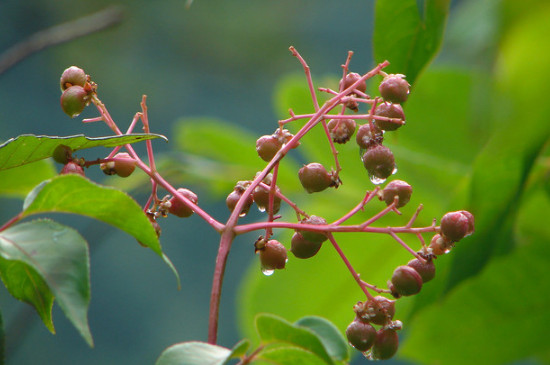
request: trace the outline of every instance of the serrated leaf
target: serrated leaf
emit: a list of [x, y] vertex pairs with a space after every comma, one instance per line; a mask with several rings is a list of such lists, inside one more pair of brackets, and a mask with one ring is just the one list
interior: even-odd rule
[[349, 360], [349, 346], [346, 340], [336, 326], [326, 319], [318, 316], [308, 316], [302, 318], [295, 322], [296, 325], [308, 328], [314, 332], [319, 338], [327, 351], [331, 357], [337, 360]]
[[420, 10], [417, 0], [377, 0], [375, 10], [375, 20], [373, 40], [374, 48], [374, 57], [377, 63], [387, 60], [391, 63], [385, 70], [386, 72], [405, 74], [409, 83], [413, 84], [421, 71], [428, 64], [438, 51], [440, 47], [450, 6], [450, 0], [423, 0]]
[[[22, 223], [9, 228], [0, 233], [0, 251], [3, 279], [9, 290], [16, 281], [25, 288], [14, 288], [18, 293], [22, 289], [27, 292], [34, 291], [39, 291], [36, 298], [48, 301], [52, 294], [55, 298], [67, 317], [74, 325], [90, 346], [94, 345], [88, 325], [87, 314], [90, 298], [89, 267], [89, 256], [87, 242], [73, 229], [49, 220], [37, 220], [30, 222]], [[49, 303], [37, 308], [47, 327], [51, 326], [51, 305], [50, 313], [46, 313]], [[47, 285], [47, 287], [31, 281], [36, 275], [25, 272], [25, 267], [20, 264], [25, 265], [35, 271]], [[7, 271], [10, 262], [20, 263], [15, 273]], [[6, 275], [19, 275], [19, 281], [16, 276], [8, 279]], [[27, 294], [24, 299], [30, 299]]]
[[26, 134], [12, 138], [0, 145], [0, 171], [19, 166], [51, 157], [57, 146], [61, 145], [65, 145], [71, 148], [75, 151], [83, 149], [101, 146], [108, 148], [153, 139], [160, 138], [167, 140], [164, 136], [156, 134], [142, 134], [122, 135], [99, 137], [87, 137], [83, 135], [67, 136], [50, 136]]
[[39, 185], [29, 194], [24, 203], [23, 217], [46, 212], [57, 212], [78, 214], [94, 218], [109, 224], [133, 236], [142, 244], [150, 248], [155, 252], [162, 256], [161, 248], [156, 233], [149, 220], [135, 200], [122, 191], [109, 187], [98, 185], [79, 175], [69, 174], [57, 176]]
[[280, 317], [269, 314], [260, 314], [256, 316], [256, 329], [263, 343], [273, 343], [282, 342], [291, 344], [314, 354], [321, 359], [327, 364], [332, 364], [334, 363], [321, 341], [314, 332], [304, 327], [294, 325]]
[[165, 350], [163, 352], [157, 360], [155, 365], [222, 365], [231, 357], [231, 350], [223, 347], [202, 342], [185, 342], [170, 346]]
[[57, 173], [50, 161], [42, 160], [34, 163], [23, 165], [16, 169], [5, 170], [0, 173], [0, 194], [9, 196], [24, 197], [39, 183], [56, 175]]

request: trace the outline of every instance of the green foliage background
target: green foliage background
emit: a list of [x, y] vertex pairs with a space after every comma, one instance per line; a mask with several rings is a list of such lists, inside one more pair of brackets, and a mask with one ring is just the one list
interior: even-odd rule
[[[476, 216], [476, 234], [459, 243], [451, 254], [437, 259], [437, 279], [424, 287], [420, 296], [399, 300], [397, 316], [405, 324], [398, 358], [416, 363], [436, 364], [550, 362], [545, 338], [548, 315], [550, 280], [546, 271], [550, 260], [548, 220], [550, 184], [547, 144], [550, 134], [548, 95], [550, 82], [549, 6], [545, 1], [465, 0], [452, 5], [440, 56], [426, 69], [419, 67], [437, 50], [448, 1], [403, 1], [398, 10], [390, 0], [359, 6], [361, 19], [370, 19], [377, 10], [372, 46], [369, 22], [351, 22], [343, 16], [359, 5], [300, 2], [234, 2], [199, 0], [187, 11], [182, 2], [170, 1], [153, 9], [128, 3], [128, 21], [118, 29], [47, 51], [21, 65], [5, 78], [0, 87], [2, 137], [6, 139], [21, 133], [82, 134], [82, 125], [68, 120], [56, 109], [58, 93], [38, 97], [34, 90], [17, 86], [38, 75], [35, 66], [46, 64], [55, 69], [37, 79], [56, 88], [58, 73], [69, 64], [78, 64], [100, 79], [100, 94], [116, 117], [131, 119], [142, 93], [149, 93], [154, 131], [169, 136], [173, 148], [158, 157], [170, 180], [192, 185], [199, 192], [201, 205], [215, 209], [236, 180], [249, 178], [264, 165], [253, 150], [256, 136], [273, 132], [276, 119], [286, 117], [289, 106], [298, 112], [312, 110], [299, 65], [285, 50], [293, 43], [309, 62], [318, 86], [335, 86], [348, 48], [357, 52], [351, 67], [362, 73], [374, 64], [371, 59], [390, 59], [392, 72], [405, 73], [415, 86], [405, 107], [408, 123], [386, 140], [395, 154], [399, 170], [395, 178], [406, 180], [414, 186], [413, 198], [400, 217], [387, 217], [383, 224], [404, 224], [420, 202], [425, 206], [417, 223], [426, 225], [449, 210], [468, 209]], [[192, 223], [168, 220], [163, 237], [163, 247], [182, 273], [183, 293], [174, 294], [173, 279], [157, 258], [154, 264], [132, 245], [120, 244], [121, 237], [110, 231], [91, 265], [93, 297], [90, 314], [97, 349], [87, 350], [62, 334], [71, 327], [63, 327], [53, 339], [34, 330], [21, 347], [53, 363], [151, 363], [166, 346], [183, 340], [205, 340], [205, 313], [217, 238], [195, 217]], [[352, 305], [363, 297], [344, 266], [328, 245], [312, 260], [290, 258], [287, 269], [267, 278], [261, 275], [252, 253], [253, 234], [237, 239], [231, 256], [220, 325], [233, 328], [236, 311], [241, 335], [257, 342], [254, 318], [259, 311], [277, 314], [292, 322], [306, 315], [326, 316], [342, 331], [353, 318]], [[314, 131], [282, 165], [280, 185], [306, 212], [334, 220], [354, 206], [371, 186], [352, 145], [340, 147], [343, 187], [311, 196], [303, 193], [294, 175], [302, 162], [332, 162], [325, 145], [314, 142], [321, 131]], [[396, 265], [404, 264], [410, 257], [388, 237], [348, 234], [336, 237], [364, 280], [383, 287]], [[37, 2], [27, 8], [46, 12], [44, 19], [64, 19], [73, 15], [65, 7]], [[39, 181], [31, 179], [15, 190], [0, 171], [0, 187], [5, 195], [20, 196]], [[0, 303], [7, 318], [17, 323], [17, 309], [4, 297]], [[221, 334], [221, 345], [231, 349], [240, 336], [230, 330]], [[122, 288], [108, 289], [101, 284], [124, 272], [131, 280], [117, 282]], [[139, 195], [144, 175], [122, 184]], [[2, 214], [9, 218], [20, 205], [6, 198]], [[19, 363], [32, 363], [32, 357], [19, 350], [13, 359]], [[47, 178], [54, 172], [50, 163], [41, 163], [37, 170]], [[66, 341], [65, 356], [53, 355], [52, 347]], [[368, 217], [381, 207], [374, 202], [358, 219]], [[115, 327], [94, 328], [94, 324], [112, 319]], [[23, 14], [23, 7], [2, 4], [8, 11]], [[91, 125], [86, 135], [100, 135], [99, 128]], [[34, 106], [27, 109], [10, 100], [22, 100]], [[281, 233], [280, 240], [287, 244], [291, 234]], [[198, 277], [197, 283], [186, 284], [186, 279]], [[333, 24], [331, 16], [348, 22]], [[11, 120], [28, 120], [28, 124], [7, 122]], [[227, 216], [222, 206], [216, 217]], [[313, 15], [317, 9], [332, 15]], [[160, 296], [154, 303], [143, 297]], [[124, 41], [124, 52], [115, 52]], [[85, 4], [91, 12], [98, 5]], [[244, 276], [241, 268], [251, 262]], [[102, 268], [110, 263], [116, 270]]]

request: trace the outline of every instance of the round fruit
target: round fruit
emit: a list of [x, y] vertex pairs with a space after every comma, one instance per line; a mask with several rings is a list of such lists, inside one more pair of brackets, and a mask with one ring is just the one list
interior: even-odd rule
[[397, 195], [398, 201], [395, 206], [398, 208], [405, 206], [410, 200], [412, 193], [412, 187], [407, 182], [400, 180], [394, 180], [388, 183], [384, 189], [380, 191], [380, 200], [383, 200], [389, 206], [394, 200]]
[[83, 168], [78, 164], [72, 161], [70, 161], [63, 167], [60, 173], [61, 174], [78, 174], [82, 176], [86, 176], [85, 175]]
[[261, 137], [256, 141], [256, 150], [258, 154], [263, 160], [267, 162], [271, 161], [278, 151], [281, 149], [282, 145], [281, 141], [276, 137], [272, 135], [265, 135]]
[[383, 136], [382, 132], [376, 126], [373, 133], [372, 126], [369, 122], [360, 126], [357, 132], [356, 137], [356, 141], [360, 148], [367, 149], [371, 146], [381, 144], [383, 140]]
[[70, 161], [72, 160], [72, 152], [73, 152], [71, 148], [65, 145], [59, 144], [55, 149], [52, 154], [53, 159], [57, 162], [61, 164], [66, 164]]
[[427, 259], [425, 264], [418, 259], [414, 259], [409, 261], [407, 265], [411, 267], [417, 271], [420, 275], [422, 279], [423, 283], [429, 282], [431, 280], [435, 277], [435, 267], [434, 263], [432, 259]]
[[405, 122], [405, 115], [401, 106], [402, 105], [390, 103], [385, 102], [377, 106], [375, 114], [377, 116], [395, 119], [395, 121], [381, 120], [375, 119], [376, 126], [381, 130], [392, 131], [397, 129], [402, 126]]
[[261, 249], [259, 249], [260, 260], [262, 269], [269, 270], [284, 269], [287, 259], [287, 252], [285, 247], [279, 242], [275, 240], [270, 240], [265, 243]]
[[383, 325], [387, 323], [392, 320], [395, 313], [395, 301], [386, 298], [382, 296], [376, 296], [374, 300], [370, 300], [364, 303], [364, 309], [361, 315], [362, 318], [367, 319], [372, 323], [380, 325]]
[[404, 75], [396, 74], [388, 74], [381, 83], [379, 87], [380, 93], [384, 100], [392, 103], [396, 103], [400, 104], [406, 101], [410, 90], [410, 86], [408, 82], [403, 79]]
[[127, 177], [131, 175], [135, 169], [136, 162], [128, 153], [123, 152], [117, 153], [114, 157], [114, 169], [116, 174], [121, 177]]
[[[307, 241], [321, 243], [328, 239], [325, 234], [311, 231], [300, 230], [299, 232]], [[326, 225], [327, 223], [324, 218], [313, 215], [308, 218], [301, 221], [301, 223], [305, 224], [318, 225]]]
[[[360, 79], [363, 77], [357, 73], [352, 72], [347, 74], [343, 80], [340, 80], [340, 90], [344, 90], [351, 86]], [[364, 93], [366, 90], [366, 83], [363, 79], [354, 89]]]
[[322, 164], [318, 163], [311, 163], [304, 166], [300, 169], [298, 174], [300, 181], [302, 185], [308, 193], [319, 192], [324, 190], [333, 184], [332, 176], [325, 168]]
[[404, 296], [408, 296], [416, 294], [421, 290], [423, 282], [422, 283], [422, 278], [416, 270], [409, 266], [398, 266], [394, 271], [391, 280], [392, 285], [393, 283], [393, 290], [399, 294]]
[[[257, 186], [253, 193], [253, 199], [256, 203], [260, 211], [264, 211], [268, 208], [269, 204], [269, 190], [261, 186]], [[281, 198], [274, 193], [273, 200], [273, 214], [275, 214], [279, 211], [281, 203]], [[281, 190], [276, 186], [276, 192], [279, 192]]]
[[295, 232], [292, 238], [291, 243], [291, 247], [290, 251], [293, 253], [295, 257], [302, 259], [306, 259], [312, 257], [317, 254], [320, 249], [322, 245], [322, 242], [312, 242], [305, 239], [301, 233]]
[[[182, 218], [191, 216], [194, 213], [192, 209], [175, 196], [174, 196], [169, 200], [170, 206], [169, 211], [170, 213]], [[189, 190], [184, 188], [180, 188], [176, 191], [195, 204], [198, 202], [198, 198], [196, 194]]]
[[472, 224], [468, 216], [459, 211], [446, 213], [442, 218], [440, 226], [441, 230], [441, 234], [451, 241], [455, 242], [459, 241], [466, 236], [469, 232], [473, 231], [473, 221]]
[[328, 122], [327, 126], [330, 132], [330, 136], [334, 142], [342, 144], [350, 140], [351, 137], [355, 131], [356, 127], [356, 122], [351, 119], [333, 119]]
[[390, 149], [382, 145], [378, 144], [368, 148], [366, 152], [363, 154], [362, 159], [364, 166], [368, 172], [369, 176], [381, 180], [380, 183], [384, 182], [386, 178], [392, 175], [395, 168], [395, 162], [393, 154]]
[[[230, 193], [226, 199], [226, 204], [231, 212], [234, 210], [239, 200], [241, 199], [243, 191], [239, 190], [240, 189], [235, 189]], [[253, 198], [250, 194], [247, 200], [243, 206], [239, 215], [243, 216], [247, 214], [253, 202]]]
[[84, 71], [80, 68], [75, 66], [68, 67], [70, 68], [65, 69], [60, 78], [60, 83], [61, 91], [63, 91], [70, 87], [75, 85], [79, 86], [84, 87], [87, 80], [87, 76]]
[[79, 115], [87, 104], [88, 94], [82, 86], [71, 86], [64, 91], [62, 95], [60, 100], [61, 106], [64, 112], [68, 115], [73, 118]]
[[349, 343], [352, 346], [359, 351], [364, 352], [370, 349], [373, 345], [375, 341], [377, 335], [376, 331], [372, 325], [366, 322], [357, 319], [350, 323], [345, 332]]
[[373, 345], [372, 354], [375, 359], [385, 360], [390, 358], [394, 356], [398, 349], [399, 341], [397, 333], [394, 329], [388, 328], [384, 328], [376, 332], [376, 338]]
[[432, 254], [439, 256], [445, 254], [449, 252], [453, 245], [451, 241], [449, 241], [446, 237], [442, 236], [439, 234], [435, 234], [432, 238], [429, 247], [432, 251]]

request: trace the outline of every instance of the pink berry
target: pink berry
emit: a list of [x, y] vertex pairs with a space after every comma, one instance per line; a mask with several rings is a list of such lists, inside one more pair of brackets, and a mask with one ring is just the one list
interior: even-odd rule
[[74, 85], [84, 87], [87, 81], [87, 76], [85, 72], [80, 68], [75, 66], [72, 66], [66, 69], [65, 69], [60, 78], [60, 83], [61, 91], [63, 91]]
[[388, 103], [386, 102], [379, 105], [376, 109], [375, 115], [378, 116], [388, 118], [392, 118], [392, 121], [375, 119], [376, 126], [381, 130], [392, 131], [397, 129], [402, 126], [405, 122], [405, 115], [402, 108], [400, 104]]
[[[340, 89], [342, 90], [346, 89], [352, 85], [359, 80], [362, 76], [357, 73], [351, 72], [347, 74], [343, 80], [340, 80]], [[354, 90], [357, 90], [364, 93], [366, 90], [366, 83], [367, 82], [363, 81], [356, 86]]]
[[352, 346], [359, 351], [364, 352], [370, 349], [373, 345], [375, 341], [376, 337], [376, 331], [372, 325], [366, 322], [357, 319], [349, 324], [345, 332], [349, 343]]
[[407, 182], [400, 180], [394, 180], [388, 183], [384, 189], [379, 192], [380, 200], [382, 200], [388, 205], [394, 202], [395, 197], [398, 196], [398, 201], [395, 206], [398, 208], [405, 206], [410, 200], [412, 193], [412, 187]]
[[435, 267], [434, 263], [432, 259], [427, 259], [425, 263], [424, 263], [418, 259], [414, 259], [409, 261], [407, 265], [411, 267], [417, 271], [420, 275], [422, 279], [423, 283], [429, 282], [431, 280], [435, 277]]
[[287, 252], [285, 247], [279, 242], [275, 240], [269, 240], [260, 247], [256, 247], [259, 252], [262, 269], [271, 270], [284, 269], [287, 259]]
[[421, 290], [423, 282], [420, 274], [416, 270], [409, 266], [400, 266], [395, 269], [391, 279], [391, 282], [395, 291], [399, 294], [404, 296], [408, 296], [416, 294]]
[[295, 232], [292, 238], [291, 243], [291, 251], [295, 257], [302, 259], [306, 259], [315, 256], [322, 246], [322, 242], [314, 242], [306, 240], [300, 232]]
[[278, 151], [281, 149], [282, 145], [281, 141], [276, 137], [272, 135], [265, 135], [261, 137], [256, 141], [256, 150], [258, 154], [263, 160], [267, 162], [271, 161]]
[[359, 147], [363, 149], [367, 149], [372, 146], [380, 144], [383, 142], [383, 136], [382, 131], [375, 126], [373, 131], [372, 125], [369, 122], [360, 126], [357, 132], [356, 137], [356, 141]]
[[328, 122], [327, 126], [330, 132], [330, 136], [335, 143], [343, 144], [349, 141], [351, 137], [354, 133], [356, 128], [356, 122], [351, 119], [333, 119]]
[[82, 86], [71, 86], [64, 91], [61, 97], [60, 101], [62, 109], [66, 114], [73, 118], [79, 115], [83, 111], [85, 107], [88, 103], [88, 94]]
[[367, 149], [367, 150], [362, 157], [363, 164], [372, 180], [381, 183], [385, 181], [385, 179], [392, 175], [395, 169], [395, 162], [393, 154], [390, 149], [382, 145], [374, 145]]
[[298, 174], [301, 183], [305, 190], [309, 193], [319, 192], [324, 190], [334, 184], [331, 174], [327, 171], [323, 165], [319, 163], [311, 163], [304, 166], [300, 169]]
[[383, 328], [378, 331], [377, 332], [375, 341], [372, 350], [372, 354], [375, 359], [384, 360], [388, 359], [394, 356], [398, 349], [399, 341], [397, 333], [394, 329], [388, 328]]
[[473, 231], [473, 215], [468, 216], [460, 211], [446, 213], [442, 218], [440, 226], [441, 230], [441, 234], [451, 241], [455, 242], [459, 241], [463, 238], [468, 234]]
[[406, 101], [410, 90], [410, 86], [408, 82], [403, 79], [404, 75], [396, 74], [391, 74], [386, 76], [379, 86], [380, 93], [384, 100], [392, 103], [396, 103], [400, 104]]
[[[172, 214], [182, 218], [191, 216], [194, 213], [192, 209], [181, 201], [181, 200], [174, 196], [169, 200], [170, 206], [168, 211]], [[183, 188], [178, 188], [177, 192], [197, 205], [198, 199], [197, 195], [190, 190]]]

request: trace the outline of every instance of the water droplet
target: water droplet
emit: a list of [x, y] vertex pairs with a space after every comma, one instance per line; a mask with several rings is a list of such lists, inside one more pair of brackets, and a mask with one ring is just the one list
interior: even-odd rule
[[378, 360], [373, 356], [372, 351], [372, 350], [368, 349], [370, 350], [368, 350], [364, 352], [363, 353], [364, 356], [367, 360], [372, 361]]
[[392, 172], [392, 175], [396, 174], [398, 171], [397, 166], [395, 166]]
[[266, 276], [270, 276], [275, 272], [273, 271], [275, 270], [271, 269], [262, 268], [261, 270], [264, 275]]
[[377, 185], [384, 183], [386, 180], [386, 178], [380, 178], [374, 175], [371, 175], [369, 174], [370, 181], [374, 184]]
[[446, 254], [450, 253], [451, 249], [451, 247], [447, 247], [446, 249], [445, 247], [444, 254]]
[[266, 211], [266, 207], [262, 206], [259, 206], [258, 204], [258, 210], [263, 213], [264, 212]]
[[246, 216], [247, 212], [243, 212], [239, 214], [239, 218], [240, 216], [241, 218], [245, 216]]

